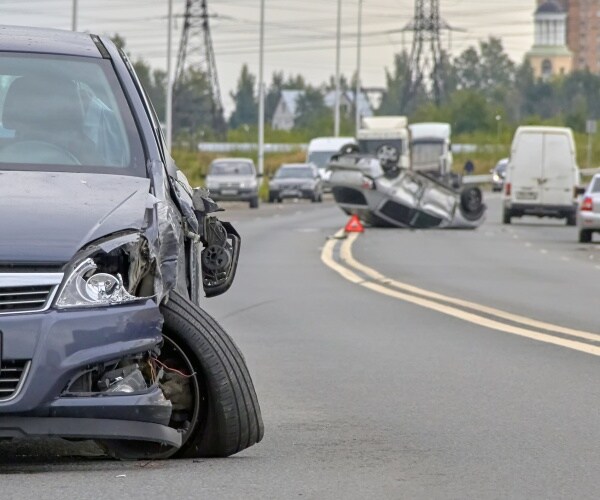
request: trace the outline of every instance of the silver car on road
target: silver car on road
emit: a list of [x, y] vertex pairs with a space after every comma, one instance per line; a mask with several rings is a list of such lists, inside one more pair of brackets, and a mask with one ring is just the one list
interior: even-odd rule
[[259, 186], [257, 174], [253, 161], [251, 159], [239, 158], [229, 158], [225, 159], [216, 159], [211, 163], [206, 180], [206, 186], [210, 192], [211, 198], [216, 201], [244, 201], [249, 202], [250, 208], [258, 208], [259, 202]]
[[584, 243], [588, 243], [592, 241], [592, 236], [593, 232], [600, 232], [600, 174], [595, 174], [583, 195], [579, 206], [577, 219], [579, 231], [579, 242]]

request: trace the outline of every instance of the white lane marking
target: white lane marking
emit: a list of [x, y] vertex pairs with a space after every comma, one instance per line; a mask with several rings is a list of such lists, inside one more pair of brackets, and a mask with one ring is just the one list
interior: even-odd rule
[[359, 262], [353, 257], [351, 249], [358, 236], [358, 233], [353, 233], [344, 241], [340, 250], [340, 258], [350, 266], [375, 280], [402, 290], [428, 298], [446, 302], [455, 305], [468, 308], [482, 313], [498, 317], [513, 322], [562, 334], [583, 338], [587, 340], [600, 342], [600, 335], [560, 326], [540, 321], [511, 313], [469, 301], [452, 297], [420, 288], [388, 278], [377, 271]]
[[529, 248], [533, 246], [532, 243], [528, 242], [526, 242], [525, 245], [525, 247]]
[[544, 254], [548, 254], [548, 250], [544, 249], [542, 249], [541, 248], [540, 253]]
[[569, 262], [571, 259], [567, 257], [563, 256], [561, 258], [562, 261]]
[[[359, 271], [382, 283], [366, 282], [353, 272], [335, 261], [332, 254], [337, 240], [329, 240], [323, 249], [322, 261], [349, 281], [382, 294], [402, 300], [488, 328], [572, 349], [593, 355], [600, 356], [600, 347], [595, 346], [576, 341], [561, 338], [516, 326], [510, 325], [429, 300], [426, 297], [438, 300], [488, 314], [517, 323], [546, 330], [594, 341], [600, 341], [600, 335], [559, 326], [528, 318], [460, 299], [442, 295], [389, 279], [373, 269], [360, 263], [353, 258], [351, 248], [358, 235], [354, 232], [342, 244], [340, 251], [341, 259]], [[393, 286], [410, 293], [404, 293], [393, 290], [383, 285]]]
[[589, 354], [600, 356], [600, 348], [592, 345], [565, 339], [506, 324], [444, 305], [414, 296], [395, 291], [377, 284], [366, 282], [361, 285], [365, 287], [377, 292], [439, 312], [480, 326], [499, 331], [516, 335], [523, 337], [572, 349]]
[[515, 234], [513, 234], [513, 239], [519, 239], [519, 235]]

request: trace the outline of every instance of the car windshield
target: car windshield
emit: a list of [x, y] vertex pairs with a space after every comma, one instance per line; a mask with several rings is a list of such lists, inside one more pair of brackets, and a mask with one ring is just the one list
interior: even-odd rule
[[254, 175], [254, 170], [252, 164], [247, 162], [231, 162], [216, 162], [212, 163], [209, 171], [209, 175], [225, 176], [244, 175]]
[[326, 168], [332, 156], [338, 152], [336, 151], [313, 151], [308, 154], [308, 162], [312, 163], [319, 168]]
[[289, 168], [281, 168], [277, 173], [275, 177], [278, 178], [313, 178], [313, 172], [311, 168], [295, 167], [291, 167]]
[[106, 59], [82, 57], [16, 53], [0, 53], [0, 169], [13, 170], [75, 171], [79, 172], [98, 171], [102, 172], [145, 176], [145, 158], [140, 138], [128, 105], [110, 62]]
[[590, 191], [592, 193], [600, 193], [600, 177], [597, 177], [593, 179], [593, 182]]
[[412, 160], [415, 165], [438, 165], [440, 161], [440, 158], [443, 154], [444, 143], [440, 142], [435, 142], [417, 142], [412, 144]]
[[507, 167], [507, 162], [499, 162], [495, 168], [495, 171], [499, 174], [503, 174], [505, 171]]

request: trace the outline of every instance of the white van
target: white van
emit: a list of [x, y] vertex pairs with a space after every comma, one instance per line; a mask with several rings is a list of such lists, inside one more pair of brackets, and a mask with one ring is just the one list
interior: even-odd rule
[[544, 216], [567, 219], [567, 225], [575, 225], [577, 208], [576, 190], [580, 182], [580, 175], [576, 160], [576, 153], [572, 130], [568, 128], [550, 127], [536, 127], [524, 126], [517, 129], [513, 140], [503, 196], [503, 224], [510, 224], [512, 217], [520, 217], [524, 215]]
[[356, 140], [352, 137], [319, 137], [311, 140], [308, 146], [307, 155], [307, 163], [313, 163], [318, 169], [321, 177], [325, 182], [328, 178], [330, 173], [327, 169], [329, 162], [334, 155], [340, 152], [341, 148], [348, 145], [356, 145]]

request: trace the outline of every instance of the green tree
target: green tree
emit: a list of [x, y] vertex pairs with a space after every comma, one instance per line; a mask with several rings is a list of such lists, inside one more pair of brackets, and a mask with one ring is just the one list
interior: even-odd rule
[[245, 63], [242, 68], [235, 93], [230, 93], [235, 103], [235, 109], [230, 118], [229, 124], [231, 128], [236, 128], [242, 125], [247, 125], [256, 124], [258, 117], [258, 105], [255, 93], [256, 81], [256, 77], [249, 72], [248, 66]]
[[213, 137], [219, 133], [218, 124], [213, 121], [213, 104], [208, 80], [204, 71], [191, 67], [185, 70], [182, 76], [176, 83], [174, 90], [173, 123], [174, 134], [188, 137], [193, 141], [200, 138]]
[[379, 108], [376, 112], [381, 115], [392, 115], [411, 114], [422, 105], [428, 101], [427, 91], [422, 81], [418, 83], [416, 95], [409, 101], [408, 98], [408, 88], [413, 77], [410, 67], [410, 55], [405, 51], [394, 56], [394, 64], [392, 70], [386, 69], [386, 88]]
[[457, 78], [458, 88], [477, 91], [483, 94], [488, 101], [497, 103], [502, 102], [507, 91], [513, 84], [515, 79], [515, 66], [504, 50], [501, 39], [490, 37], [489, 41], [480, 41], [478, 49], [469, 46], [454, 62]]
[[295, 127], [302, 129], [314, 128], [317, 123], [321, 123], [329, 118], [331, 114], [331, 110], [325, 106], [323, 93], [320, 89], [309, 86], [305, 90], [303, 94], [298, 97], [297, 102], [297, 107], [295, 121]]

